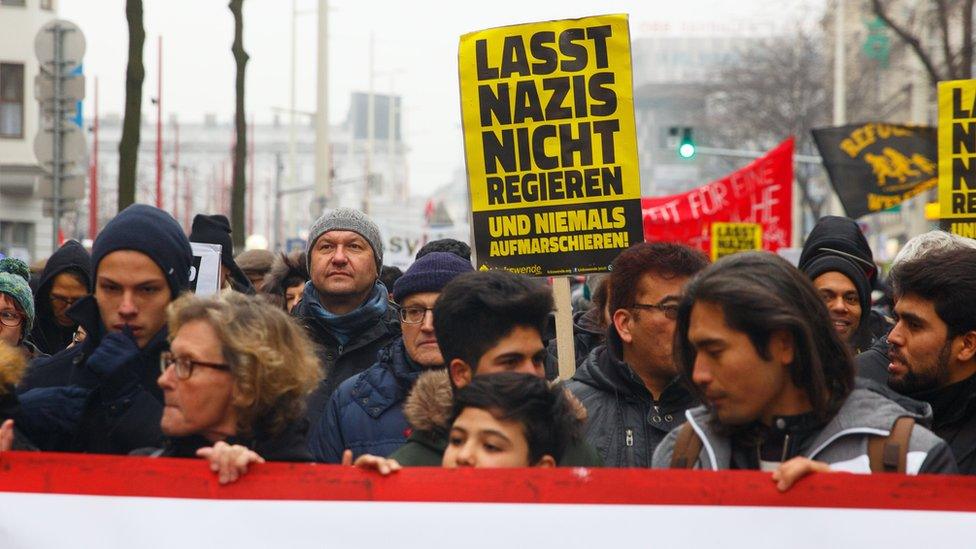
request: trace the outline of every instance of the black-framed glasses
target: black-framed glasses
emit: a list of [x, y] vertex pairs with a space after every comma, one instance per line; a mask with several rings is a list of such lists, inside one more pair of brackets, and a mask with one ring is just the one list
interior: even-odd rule
[[433, 313], [433, 308], [423, 307], [406, 307], [399, 310], [399, 317], [401, 321], [406, 324], [418, 324], [423, 322], [428, 311], [429, 312]]
[[58, 304], [65, 307], [69, 307], [75, 303], [82, 298], [71, 298], [53, 294], [50, 294], [50, 298], [53, 303]]
[[0, 312], [0, 324], [9, 327], [17, 327], [24, 323], [25, 315], [17, 311], [7, 310]]
[[676, 320], [679, 307], [678, 303], [672, 302], [667, 303], [647, 304], [636, 303], [632, 305], [632, 309], [651, 310], [658, 310], [662, 312], [668, 320]]
[[192, 375], [194, 367], [205, 367], [223, 371], [231, 371], [231, 367], [226, 364], [198, 361], [193, 360], [185, 357], [177, 357], [171, 352], [166, 351], [160, 354], [160, 372], [164, 374], [168, 367], [174, 366], [174, 372], [177, 378], [183, 380], [188, 379]]

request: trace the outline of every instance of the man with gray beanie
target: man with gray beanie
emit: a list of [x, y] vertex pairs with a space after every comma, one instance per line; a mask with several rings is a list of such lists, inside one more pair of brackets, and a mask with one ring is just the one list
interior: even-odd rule
[[394, 299], [399, 306], [402, 335], [381, 351], [375, 364], [363, 372], [343, 382], [332, 396], [324, 416], [314, 428], [308, 445], [316, 460], [329, 463], [340, 463], [344, 450], [350, 449], [356, 457], [363, 454], [386, 456], [406, 442], [409, 426], [403, 412], [403, 404], [414, 383], [423, 371], [444, 366], [433, 325], [433, 306], [444, 286], [458, 275], [474, 270], [471, 263], [452, 253], [432, 252], [417, 260], [397, 281], [393, 290]]
[[382, 239], [377, 225], [360, 211], [348, 208], [337, 208], [323, 215], [311, 227], [306, 251], [310, 280], [306, 285], [300, 302], [292, 312], [306, 327], [319, 348], [319, 357], [325, 378], [310, 396], [308, 402], [308, 418], [311, 426], [317, 425], [335, 388], [345, 380], [363, 371], [373, 364], [379, 351], [401, 333], [396, 311], [388, 303], [388, 290], [378, 279], [383, 257]]
[[49, 358], [34, 360], [17, 390], [26, 415], [17, 424], [43, 450], [127, 454], [137, 448], [160, 445], [163, 437], [159, 426], [163, 408], [163, 395], [156, 382], [159, 375], [160, 354], [167, 349], [166, 309], [170, 302], [188, 289], [192, 255], [189, 241], [179, 225], [168, 213], [147, 205], [135, 204], [123, 210], [104, 227], [94, 242], [91, 256], [94, 293], [77, 301], [66, 313], [88, 333], [83, 343], [66, 349]]

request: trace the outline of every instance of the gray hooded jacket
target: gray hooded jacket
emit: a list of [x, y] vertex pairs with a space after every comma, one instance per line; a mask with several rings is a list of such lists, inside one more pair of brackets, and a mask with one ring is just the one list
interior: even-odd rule
[[[868, 453], [868, 441], [871, 436], [888, 436], [897, 417], [906, 416], [923, 419], [916, 414], [906, 410], [893, 401], [867, 389], [854, 389], [836, 415], [801, 452], [801, 456], [830, 464], [832, 470], [859, 473], [871, 473]], [[956, 474], [955, 461], [946, 443], [928, 430], [916, 423], [910, 438], [906, 470], [908, 474], [931, 473]], [[710, 425], [711, 415], [706, 407], [700, 406], [686, 412], [686, 417], [703, 443], [696, 468], [715, 470], [729, 469], [732, 451], [730, 438], [714, 433]], [[653, 468], [669, 468], [679, 429], [674, 429], [655, 450], [652, 464]]]

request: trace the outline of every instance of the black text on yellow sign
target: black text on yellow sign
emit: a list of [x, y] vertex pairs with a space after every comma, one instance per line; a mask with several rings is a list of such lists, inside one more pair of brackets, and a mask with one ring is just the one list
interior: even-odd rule
[[721, 222], [712, 222], [711, 227], [711, 260], [715, 261], [725, 256], [744, 251], [762, 250], [762, 225], [757, 223]]
[[[511, 26], [480, 31], [463, 36], [459, 48], [462, 114], [476, 253], [480, 262], [492, 268], [537, 267], [535, 274], [558, 274], [591, 269], [604, 270], [618, 251], [642, 239], [639, 202], [640, 188], [636, 149], [629, 36], [627, 16], [616, 15]], [[578, 223], [578, 218], [603, 218], [616, 212], [624, 217], [608, 233], [605, 223]]]
[[976, 80], [939, 82], [939, 126], [938, 130], [939, 152], [939, 194], [940, 212], [943, 227], [962, 236], [976, 239]]

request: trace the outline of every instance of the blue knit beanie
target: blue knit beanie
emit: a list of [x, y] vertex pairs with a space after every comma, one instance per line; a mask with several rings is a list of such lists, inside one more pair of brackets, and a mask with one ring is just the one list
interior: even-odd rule
[[163, 272], [174, 298], [189, 287], [189, 277], [193, 259], [192, 250], [188, 239], [180, 226], [172, 216], [160, 209], [142, 204], [134, 204], [122, 211], [106, 225], [98, 235], [92, 247], [92, 267], [93, 279], [97, 278], [98, 266], [101, 260], [111, 252], [122, 250], [133, 250], [144, 254], [154, 261]]
[[452, 253], [444, 252], [431, 252], [414, 262], [400, 278], [394, 284], [393, 293], [394, 301], [401, 304], [408, 295], [424, 292], [439, 292], [452, 280], [460, 274], [474, 270], [471, 263]]
[[22, 334], [26, 335], [32, 330], [35, 319], [35, 311], [33, 295], [29, 285], [30, 271], [28, 266], [23, 262], [14, 258], [0, 259], [0, 293], [9, 295], [16, 301], [27, 317]]

